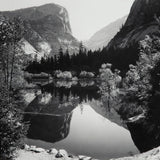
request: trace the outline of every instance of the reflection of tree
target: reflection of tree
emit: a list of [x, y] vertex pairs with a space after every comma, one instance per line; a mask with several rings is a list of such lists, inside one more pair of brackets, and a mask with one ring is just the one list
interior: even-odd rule
[[51, 84], [49, 84], [42, 87], [43, 92], [45, 92], [50, 93], [56, 97], [60, 96], [59, 97], [61, 102], [62, 101], [66, 100], [65, 97], [69, 98], [72, 97], [74, 98], [79, 97], [80, 102], [94, 99], [98, 99], [100, 98], [100, 94], [98, 93], [99, 89], [98, 86], [95, 85], [91, 86], [81, 87], [81, 85], [80, 84], [74, 85], [73, 84], [70, 88], [62, 87], [58, 87], [53, 83]]
[[82, 80], [79, 82], [81, 87], [85, 87], [94, 86], [95, 84], [95, 82], [91, 80]]
[[61, 87], [70, 88], [75, 85], [77, 85], [78, 82], [76, 81], [71, 81], [59, 80], [60, 81], [56, 81], [55, 86], [57, 87]]
[[80, 105], [81, 114], [83, 114], [84, 106], [85, 105], [81, 104]]
[[[127, 125], [131, 133], [133, 139], [138, 149], [142, 152], [144, 152], [156, 147], [158, 147], [160, 144], [160, 116], [159, 118], [160, 112], [159, 108], [160, 104], [160, 100], [159, 102], [160, 96], [159, 92], [160, 90], [159, 84], [160, 80], [159, 74], [160, 68], [160, 62], [158, 62], [154, 68], [151, 73], [152, 83], [149, 84], [152, 85], [152, 95], [147, 102], [150, 102], [147, 104], [148, 106], [146, 116], [146, 118], [141, 119], [133, 123], [128, 123]], [[144, 94], [142, 94], [142, 96], [146, 95], [148, 98], [148, 95]], [[144, 87], [145, 89], [145, 91], [149, 89]], [[144, 98], [143, 96], [141, 100], [145, 99]], [[146, 108], [147, 106], [143, 106]]]
[[45, 141], [54, 143], [55, 142], [59, 141], [65, 138], [69, 133], [71, 117], [72, 117], [72, 113], [68, 113], [70, 114], [54, 115], [43, 115], [25, 114], [24, 119], [25, 122], [27, 122], [27, 120], [30, 124], [28, 132], [27, 137], [33, 139], [37, 139]]
[[154, 100], [153, 100], [159, 91], [158, 89], [159, 85], [159, 69], [158, 65], [160, 61], [160, 53], [159, 55], [160, 49], [160, 40], [159, 35], [153, 35], [151, 36], [146, 36], [144, 40], [140, 41], [140, 47], [139, 60], [137, 61], [135, 66], [133, 65], [129, 65], [129, 70], [126, 74], [126, 76], [124, 79], [123, 85], [125, 90], [125, 93], [122, 100], [123, 100], [123, 108], [128, 108], [128, 110], [132, 109], [133, 113], [129, 112], [134, 116], [134, 114], [140, 114], [144, 112], [144, 111], [147, 112], [151, 107], [151, 109], [155, 107]]
[[[124, 89], [125, 91], [122, 96], [122, 101], [121, 106], [118, 112], [124, 120], [128, 120], [128, 118], [135, 117], [141, 117], [133, 121], [127, 123], [128, 128], [130, 131], [133, 139], [138, 149], [142, 152], [147, 151], [160, 145], [160, 120], [159, 116], [160, 112], [159, 113], [160, 100], [159, 102], [160, 94], [160, 87], [159, 89], [160, 84], [160, 80], [159, 76], [160, 70], [160, 53], [159, 55], [160, 47], [160, 41], [159, 34], [156, 35], [146, 36], [144, 40], [140, 42], [140, 49], [139, 59], [135, 65], [129, 65], [129, 71], [127, 72], [123, 82]], [[146, 118], [142, 117], [142, 112]]]

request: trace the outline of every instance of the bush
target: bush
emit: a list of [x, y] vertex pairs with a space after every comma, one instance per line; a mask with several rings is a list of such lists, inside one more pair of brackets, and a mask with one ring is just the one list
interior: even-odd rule
[[148, 109], [149, 106], [151, 102], [149, 101], [152, 99], [153, 95], [153, 84], [151, 83], [153, 79], [152, 72], [155, 68], [157, 64], [160, 60], [160, 53], [159, 55], [160, 47], [159, 49], [160, 42], [160, 38], [155, 36], [154, 36], [151, 38], [150, 36], [146, 36], [145, 39], [140, 42], [140, 46], [141, 50], [140, 52], [139, 59], [136, 64], [135, 66], [131, 65], [129, 66], [130, 70], [126, 73], [126, 77], [124, 79], [124, 89], [126, 90], [126, 94], [130, 94], [130, 92], [131, 92], [135, 93], [131, 95], [135, 96], [134, 97], [144, 109], [144, 110]]
[[90, 72], [82, 71], [81, 72], [79, 76], [81, 78], [94, 78], [95, 77], [94, 73]]
[[72, 73], [68, 71], [64, 71], [64, 72], [58, 70], [58, 71], [55, 72], [55, 77], [59, 79], [71, 80], [72, 78]]

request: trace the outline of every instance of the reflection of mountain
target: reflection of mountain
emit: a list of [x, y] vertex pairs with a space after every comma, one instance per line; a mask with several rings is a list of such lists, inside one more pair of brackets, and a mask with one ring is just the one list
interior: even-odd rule
[[66, 96], [61, 99], [61, 97], [52, 95], [49, 93], [44, 93], [36, 96], [34, 99], [28, 106], [25, 110], [26, 113], [24, 117], [24, 121], [29, 123], [30, 124], [28, 132], [27, 137], [33, 139], [38, 139], [44, 141], [51, 142], [53, 143], [65, 138], [69, 133], [70, 123], [73, 109], [78, 105], [79, 100], [78, 98], [74, 98], [71, 96], [66, 97]]
[[51, 142], [53, 143], [63, 139], [69, 134], [70, 124], [71, 119], [72, 115], [72, 113], [68, 113], [70, 114], [58, 115], [59, 116], [51, 115], [37, 115], [25, 114], [24, 119], [25, 122], [30, 122], [30, 124], [27, 136], [28, 138], [41, 140], [44, 141]]
[[41, 93], [40, 89], [24, 89], [26, 90], [21, 90], [20, 93], [21, 94], [25, 104], [26, 105], [30, 104], [35, 98], [35, 97]]
[[144, 152], [154, 148], [160, 146], [160, 119], [159, 115], [160, 111], [158, 110], [157, 109], [156, 114], [149, 113], [149, 114], [148, 118], [142, 119], [136, 122], [132, 123], [128, 123], [127, 125], [130, 132], [133, 140], [138, 149], [142, 152]]
[[106, 118], [115, 123], [119, 125], [120, 126], [124, 126], [122, 127], [127, 128], [125, 124], [121, 118], [121, 117], [116, 111], [114, 108], [115, 107], [108, 108], [105, 104], [100, 101], [96, 100], [91, 100], [93, 101], [89, 102], [90, 106], [99, 114], [105, 118]]
[[64, 114], [69, 113], [77, 106], [79, 101], [78, 98], [74, 98], [70, 96], [68, 97], [64, 96], [62, 100], [61, 97], [52, 95], [49, 93], [44, 93], [39, 95], [28, 105], [28, 106], [25, 111], [26, 112], [42, 113], [47, 114]]

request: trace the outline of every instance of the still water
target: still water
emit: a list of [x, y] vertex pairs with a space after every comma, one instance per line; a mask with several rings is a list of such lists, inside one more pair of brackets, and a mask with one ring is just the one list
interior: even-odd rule
[[25, 111], [24, 120], [30, 123], [30, 125], [27, 137], [25, 138], [25, 142], [30, 145], [34, 145], [48, 149], [50, 148], [65, 149], [70, 153], [77, 155], [85, 155], [100, 159], [114, 158], [118, 157], [127, 156], [133, 155], [139, 153], [139, 152], [132, 139], [127, 127], [117, 113], [114, 108], [110, 108], [110, 109], [101, 102], [101, 97], [98, 92], [98, 87], [93, 83], [89, 83], [88, 85], [84, 85], [76, 84], [72, 85], [68, 88], [62, 85], [57, 87], [55, 84], [51, 84], [43, 86], [40, 91], [32, 91], [26, 92], [26, 100], [29, 96], [30, 102], [28, 99], [28, 106]]

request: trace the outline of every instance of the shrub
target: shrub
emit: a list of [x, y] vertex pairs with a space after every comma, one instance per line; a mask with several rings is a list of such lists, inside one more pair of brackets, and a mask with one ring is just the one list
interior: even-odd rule
[[95, 77], [94, 73], [90, 72], [82, 71], [81, 72], [79, 76], [81, 78], [94, 78]]
[[64, 71], [64, 72], [58, 70], [58, 71], [55, 72], [55, 77], [59, 79], [71, 80], [72, 78], [72, 73], [68, 71]]

